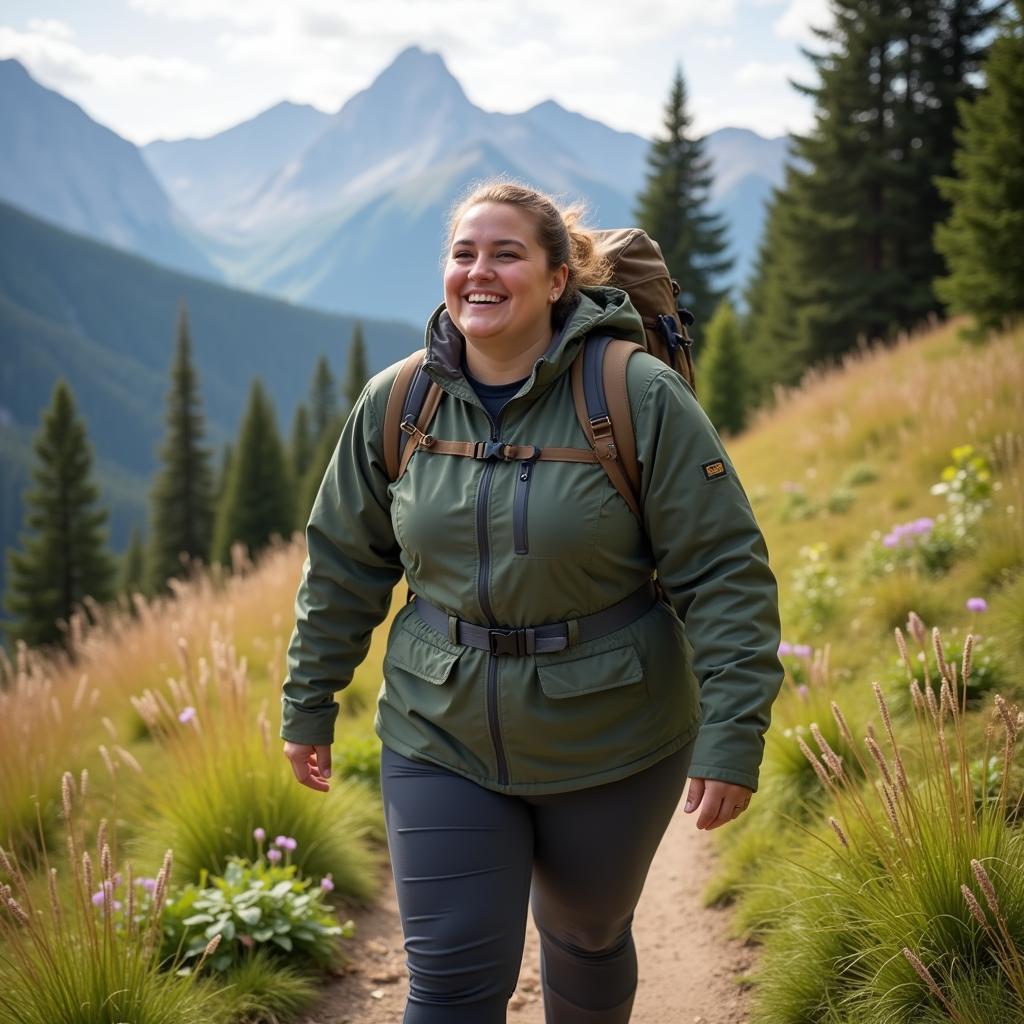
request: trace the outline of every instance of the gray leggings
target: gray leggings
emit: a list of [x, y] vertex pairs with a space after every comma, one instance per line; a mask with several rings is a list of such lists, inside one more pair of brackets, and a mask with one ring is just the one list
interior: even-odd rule
[[436, 765], [413, 761], [383, 747], [381, 779], [389, 847], [407, 951], [410, 984], [404, 1024], [502, 1024], [517, 981], [523, 952], [528, 902], [541, 937], [541, 976], [547, 1024], [624, 1024], [629, 1020], [637, 981], [637, 960], [631, 932], [632, 918], [653, 856], [681, 796], [692, 751], [691, 744], [650, 767], [619, 781], [572, 792], [522, 797], [499, 794]]

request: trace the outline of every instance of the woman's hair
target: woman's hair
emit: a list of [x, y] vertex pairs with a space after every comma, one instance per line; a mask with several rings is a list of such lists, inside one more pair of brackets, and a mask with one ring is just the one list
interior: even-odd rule
[[578, 202], [562, 210], [550, 196], [520, 183], [504, 179], [491, 179], [475, 187], [453, 207], [448, 220], [447, 237], [449, 248], [459, 221], [471, 208], [484, 203], [499, 203], [517, 207], [529, 215], [535, 223], [538, 242], [547, 254], [549, 268], [554, 269], [564, 263], [568, 265], [568, 276], [565, 290], [552, 307], [552, 322], [559, 325], [576, 303], [580, 285], [595, 285], [607, 283], [611, 277], [611, 266], [597, 251], [593, 234], [581, 225], [586, 208]]

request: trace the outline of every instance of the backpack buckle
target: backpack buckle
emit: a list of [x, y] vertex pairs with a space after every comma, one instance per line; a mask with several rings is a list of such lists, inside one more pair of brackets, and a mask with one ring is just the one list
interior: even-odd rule
[[497, 656], [501, 655], [522, 656], [533, 654], [535, 647], [535, 632], [533, 628], [527, 627], [514, 629], [488, 629], [488, 637], [491, 654]]
[[473, 458], [483, 460], [496, 458], [506, 461], [511, 461], [508, 451], [510, 446], [506, 442], [489, 440], [475, 443]]
[[[674, 354], [681, 346], [688, 344], [688, 339], [677, 330], [674, 318], [666, 314], [659, 314], [657, 318], [657, 325], [659, 332], [666, 343], [670, 352]], [[689, 317], [692, 324], [693, 316], [683, 309]]]

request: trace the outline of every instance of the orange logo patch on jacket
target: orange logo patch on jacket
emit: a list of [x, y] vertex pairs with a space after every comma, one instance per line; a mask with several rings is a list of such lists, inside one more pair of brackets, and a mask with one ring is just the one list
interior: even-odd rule
[[701, 467], [706, 480], [712, 480], [726, 476], [726, 467], [723, 461], [719, 460], [704, 463]]

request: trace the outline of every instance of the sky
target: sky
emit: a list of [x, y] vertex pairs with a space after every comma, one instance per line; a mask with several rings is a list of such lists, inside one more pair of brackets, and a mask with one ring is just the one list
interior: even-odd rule
[[658, 133], [675, 66], [682, 65], [696, 134], [727, 126], [748, 127], [767, 137], [808, 128], [812, 113], [810, 101], [793, 89], [788, 80], [813, 81], [810, 63], [799, 49], [814, 42], [810, 27], [828, 25], [828, 0], [555, 0], [519, 0], [491, 5], [468, 0], [5, 0], [0, 5], [0, 58], [17, 57], [37, 80], [79, 103], [91, 117], [139, 145], [161, 138], [203, 137], [217, 133], [287, 99], [333, 113], [377, 76], [403, 48], [413, 44], [440, 54], [473, 103], [490, 111], [517, 112], [548, 99], [614, 127], [650, 137]]

